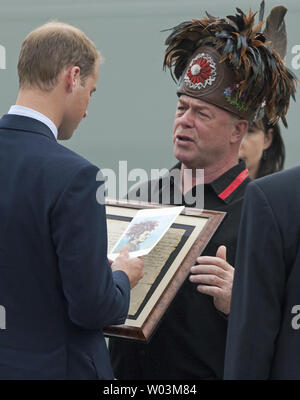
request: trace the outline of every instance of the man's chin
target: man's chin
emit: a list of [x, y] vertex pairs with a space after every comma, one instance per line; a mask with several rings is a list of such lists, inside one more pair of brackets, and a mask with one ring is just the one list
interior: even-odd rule
[[61, 132], [63, 131], [58, 131], [58, 135], [57, 139], [60, 140], [66, 140], [70, 139], [73, 135], [74, 131], [70, 131], [66, 132], [65, 131]]
[[197, 169], [202, 169], [206, 167], [203, 162], [202, 163], [199, 159], [195, 160], [190, 158], [191, 157], [186, 157], [181, 154], [178, 154], [174, 153], [175, 158], [182, 164], [185, 168], [194, 170]]
[[192, 161], [190, 155], [183, 153], [185, 152], [180, 151], [176, 151], [176, 149], [174, 149], [174, 157], [183, 164], [187, 166], [192, 164]]

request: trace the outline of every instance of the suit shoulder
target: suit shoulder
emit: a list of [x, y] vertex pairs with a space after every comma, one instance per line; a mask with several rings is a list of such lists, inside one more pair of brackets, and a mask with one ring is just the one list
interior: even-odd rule
[[67, 162], [80, 165], [84, 167], [85, 166], [92, 166], [93, 164], [82, 156], [70, 149], [64, 146], [59, 143], [57, 143], [57, 147], [55, 152], [53, 154], [53, 158], [62, 158]]
[[271, 208], [274, 215], [279, 220], [287, 220], [292, 212], [298, 217], [297, 208], [300, 201], [300, 189], [299, 185], [300, 177], [300, 167], [296, 167], [289, 169], [255, 180], [248, 185], [248, 198], [252, 203], [259, 199], [263, 200]]
[[297, 190], [299, 191], [300, 171], [300, 166], [292, 168], [272, 174], [254, 181], [265, 193], [275, 194], [278, 193], [284, 193], [287, 195], [290, 191]]
[[38, 162], [40, 174], [48, 182], [48, 186], [53, 188], [54, 191], [59, 190], [64, 190], [72, 181], [77, 180], [81, 177], [89, 182], [91, 178], [94, 182], [103, 180], [102, 175], [99, 177], [99, 167], [93, 164], [83, 157], [73, 151], [58, 143], [55, 143], [54, 145], [42, 154], [34, 162], [36, 166]]
[[52, 152], [48, 152], [46, 159], [46, 167], [51, 171], [59, 172], [64, 175], [68, 175], [80, 170], [88, 168], [98, 170], [100, 168], [93, 164], [88, 160], [83, 157], [70, 149], [58, 143], [57, 142], [55, 148]]

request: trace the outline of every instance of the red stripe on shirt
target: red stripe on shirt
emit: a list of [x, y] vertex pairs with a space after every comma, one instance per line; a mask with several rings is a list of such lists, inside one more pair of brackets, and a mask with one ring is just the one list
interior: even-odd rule
[[224, 200], [231, 195], [233, 191], [237, 189], [245, 179], [249, 176], [248, 171], [247, 169], [246, 169], [242, 171], [234, 180], [225, 190], [218, 195], [222, 200]]

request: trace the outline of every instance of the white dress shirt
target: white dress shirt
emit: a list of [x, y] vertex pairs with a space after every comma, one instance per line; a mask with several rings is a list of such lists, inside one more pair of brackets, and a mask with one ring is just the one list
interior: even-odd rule
[[43, 114], [37, 111], [30, 108], [18, 105], [13, 105], [8, 112], [8, 114], [12, 114], [17, 115], [29, 117], [37, 120], [43, 123], [49, 127], [53, 134], [56, 140], [57, 140], [58, 133], [57, 128], [53, 122], [47, 117]]

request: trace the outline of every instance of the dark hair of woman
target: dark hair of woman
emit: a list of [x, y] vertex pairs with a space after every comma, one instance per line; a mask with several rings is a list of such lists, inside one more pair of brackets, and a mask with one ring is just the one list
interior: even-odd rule
[[250, 128], [255, 129], [262, 129], [266, 134], [271, 128], [273, 131], [273, 137], [271, 145], [265, 150], [264, 149], [263, 155], [260, 161], [259, 167], [257, 172], [256, 179], [272, 173], [277, 172], [283, 169], [285, 160], [285, 146], [281, 136], [280, 126], [277, 122], [275, 125], [270, 125], [265, 117], [260, 121], [254, 121], [250, 126]]

